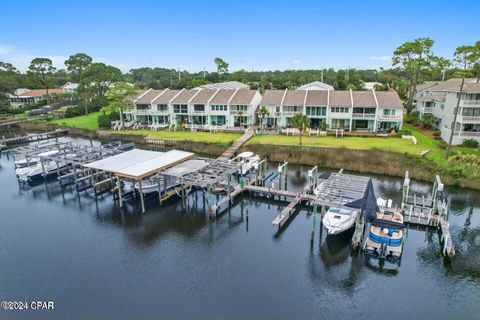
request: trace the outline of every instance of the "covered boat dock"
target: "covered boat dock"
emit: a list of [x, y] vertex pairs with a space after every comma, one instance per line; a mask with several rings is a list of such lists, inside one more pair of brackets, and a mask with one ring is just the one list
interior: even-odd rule
[[[122, 189], [122, 179], [127, 179], [139, 183], [142, 212], [145, 212], [144, 200], [142, 186], [142, 180], [155, 174], [191, 159], [195, 156], [193, 153], [177, 150], [171, 150], [167, 152], [160, 152], [136, 149], [135, 149], [116, 155], [86, 164], [85, 167], [98, 171], [106, 172], [110, 173], [116, 177], [118, 195], [121, 207], [123, 206]], [[160, 182], [158, 186], [160, 189]]]

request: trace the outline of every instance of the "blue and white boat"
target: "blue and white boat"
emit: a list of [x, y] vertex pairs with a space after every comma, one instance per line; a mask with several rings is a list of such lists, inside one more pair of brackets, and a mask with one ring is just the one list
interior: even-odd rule
[[365, 253], [371, 256], [381, 259], [385, 259], [394, 262], [399, 261], [403, 250], [404, 226], [402, 213], [390, 208], [385, 208], [377, 212], [376, 218], [373, 219], [370, 224], [370, 228], [367, 240], [365, 244]]

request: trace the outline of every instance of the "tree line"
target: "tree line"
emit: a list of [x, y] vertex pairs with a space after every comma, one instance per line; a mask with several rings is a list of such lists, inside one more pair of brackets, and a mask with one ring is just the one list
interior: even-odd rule
[[[159, 67], [155, 68], [135, 68], [124, 74], [116, 67], [95, 61], [85, 53], [77, 53], [70, 56], [65, 62], [66, 69], [56, 69], [49, 58], [34, 58], [26, 72], [19, 72], [12, 64], [0, 61], [0, 112], [8, 110], [7, 94], [12, 94], [18, 88], [27, 88], [31, 89], [44, 88], [47, 92], [47, 102], [50, 102], [49, 89], [58, 87], [69, 81], [80, 84], [75, 96], [83, 107], [83, 113], [88, 113], [90, 109], [98, 109], [108, 104], [107, 93], [113, 83], [121, 81], [132, 83], [136, 88], [170, 89], [192, 88], [205, 84], [226, 81], [238, 81], [248, 84], [251, 88], [263, 91], [269, 89], [293, 89], [308, 82], [319, 81], [332, 85], [336, 90], [362, 90], [364, 82], [378, 82], [376, 90], [396, 90], [402, 98], [408, 101], [406, 105], [407, 111], [412, 109], [413, 96], [416, 86], [426, 80], [437, 80], [448, 79], [457, 75], [462, 71], [462, 66], [455, 62], [435, 55], [433, 51], [434, 41], [429, 38], [419, 38], [402, 44], [393, 52], [391, 69], [360, 69], [350, 68], [346, 69], [300, 70], [255, 71], [239, 70], [229, 73], [229, 64], [219, 57], [213, 59], [218, 69], [214, 72], [192, 72]], [[470, 47], [474, 52], [471, 65], [467, 68], [470, 74], [480, 77], [479, 48], [478, 42]]]

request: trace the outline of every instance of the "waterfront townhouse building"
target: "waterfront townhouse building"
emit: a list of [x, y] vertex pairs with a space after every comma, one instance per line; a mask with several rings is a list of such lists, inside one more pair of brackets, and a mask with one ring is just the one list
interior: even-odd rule
[[139, 121], [150, 124], [169, 125], [186, 125], [198, 128], [207, 128], [211, 126], [216, 126], [226, 128], [243, 126], [244, 125], [253, 125], [255, 122], [255, 113], [261, 98], [259, 92], [255, 90], [241, 89], [192, 89], [172, 90], [168, 89], [160, 90], [155, 90], [149, 89], [138, 96], [133, 102], [135, 107], [125, 111], [125, 116], [127, 120], [134, 121]]
[[297, 113], [305, 113], [310, 119], [312, 128], [324, 128], [323, 122], [329, 129], [343, 129], [348, 131], [359, 130], [371, 131], [386, 130], [394, 128], [398, 130], [402, 125], [403, 104], [395, 91], [383, 91], [377, 92], [373, 90], [364, 91], [300, 90], [266, 90], [258, 108], [265, 108], [270, 112], [262, 124], [272, 127], [284, 127], [289, 126], [292, 117]]
[[446, 81], [433, 82], [433, 81], [420, 85], [420, 90], [416, 90], [414, 100], [416, 109], [422, 118], [426, 114], [431, 114], [439, 119], [438, 128], [441, 132], [441, 136], [443, 140], [448, 141], [450, 136], [452, 125], [454, 126], [454, 135], [452, 141], [453, 144], [460, 144], [466, 139], [475, 139], [480, 142], [480, 84], [473, 78], [466, 78], [457, 115], [456, 123], [453, 124], [454, 115], [454, 111], [456, 107], [460, 90], [461, 79], [454, 78]]

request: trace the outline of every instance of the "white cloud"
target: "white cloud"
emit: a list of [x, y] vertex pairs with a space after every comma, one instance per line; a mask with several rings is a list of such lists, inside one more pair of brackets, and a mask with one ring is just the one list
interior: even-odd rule
[[370, 55], [369, 60], [382, 61], [389, 61], [391, 60], [391, 56], [371, 56]]
[[48, 58], [52, 60], [53, 64], [56, 68], [65, 68], [64, 61], [68, 58], [60, 55], [36, 55], [32, 53], [13, 46], [8, 45], [0, 44], [0, 60], [6, 62], [13, 64], [16, 68], [22, 71], [26, 71], [32, 60], [37, 57], [43, 57]]

